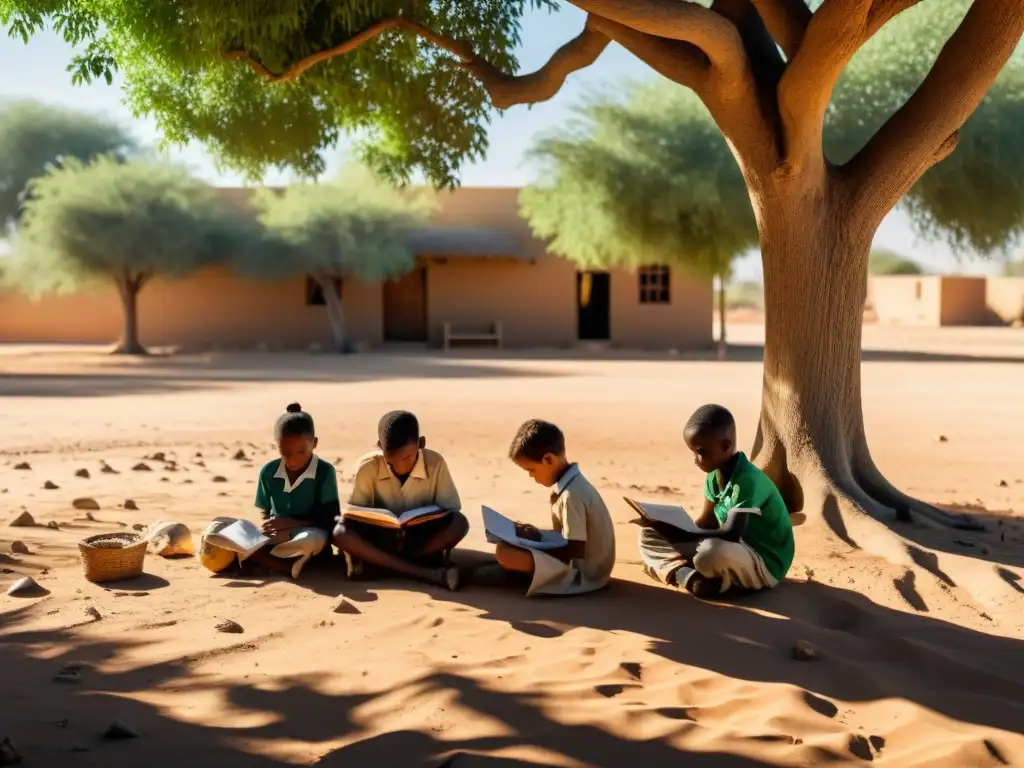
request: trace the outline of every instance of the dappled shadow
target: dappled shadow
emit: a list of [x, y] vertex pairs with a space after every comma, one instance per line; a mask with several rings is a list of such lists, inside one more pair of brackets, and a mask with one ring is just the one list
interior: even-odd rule
[[909, 551], [916, 565], [930, 572], [948, 586], [954, 586], [953, 580], [939, 569], [937, 556], [931, 550], [959, 555], [1004, 566], [1024, 567], [1024, 519], [1009, 512], [993, 512], [974, 505], [935, 505], [952, 513], [966, 513], [983, 526], [984, 530], [974, 531], [953, 530], [914, 523], [909, 524], [894, 522], [892, 528], [903, 537], [920, 546], [910, 546]]
[[[1024, 364], [1024, 353], [1001, 355], [983, 354], [975, 355], [968, 352], [959, 353], [949, 352], [906, 350], [874, 349], [862, 349], [861, 356], [862, 362], [903, 362], [926, 363], [999, 363]], [[736, 344], [728, 347], [725, 363], [737, 363], [764, 362], [764, 344]]]

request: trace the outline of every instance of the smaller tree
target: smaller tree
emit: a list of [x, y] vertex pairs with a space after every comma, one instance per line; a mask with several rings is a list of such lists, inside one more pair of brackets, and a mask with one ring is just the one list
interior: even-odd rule
[[138, 152], [138, 147], [130, 135], [116, 124], [97, 116], [29, 101], [14, 101], [0, 106], [0, 233], [19, 219], [30, 180], [45, 174], [49, 167], [69, 158], [76, 158], [87, 162], [107, 153], [124, 159]]
[[572, 121], [539, 140], [528, 154], [540, 167], [540, 180], [522, 190], [521, 208], [536, 235], [550, 241], [550, 249], [586, 269], [634, 268], [651, 265], [682, 267], [696, 274], [719, 277], [720, 349], [724, 354], [726, 293], [733, 260], [758, 243], [756, 223], [742, 175], [723, 137], [698, 98], [685, 89], [665, 81], [640, 85], [632, 84], [621, 90], [630, 94], [625, 100], [593, 95], [576, 105]]
[[245, 249], [238, 254], [235, 268], [242, 274], [263, 279], [279, 279], [297, 274], [308, 275], [318, 284], [324, 297], [335, 351], [342, 353], [351, 351], [347, 339], [341, 286], [344, 279], [353, 278], [366, 283], [376, 283], [405, 274], [415, 266], [415, 256], [411, 247], [411, 237], [415, 229], [426, 224], [431, 208], [430, 200], [426, 195], [410, 190], [400, 190], [363, 166], [347, 166], [334, 183], [293, 185], [281, 191], [264, 188], [253, 200], [266, 236], [262, 247]]
[[116, 286], [123, 308], [123, 331], [114, 353], [145, 354], [138, 335], [137, 299], [141, 290], [155, 275], [180, 276], [216, 259], [229, 245], [235, 228], [226, 212], [219, 207], [211, 189], [178, 166], [133, 161], [125, 163], [106, 155], [88, 164], [73, 158], [32, 181], [5, 278], [29, 294], [71, 293], [108, 280]]
[[877, 276], [920, 275], [924, 274], [924, 270], [920, 264], [912, 259], [896, 252], [882, 248], [877, 248], [872, 251], [869, 258], [869, 274]]

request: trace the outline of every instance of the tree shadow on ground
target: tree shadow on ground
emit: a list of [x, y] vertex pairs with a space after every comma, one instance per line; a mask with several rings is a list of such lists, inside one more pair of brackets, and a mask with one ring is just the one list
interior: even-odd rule
[[[975, 355], [963, 353], [928, 351], [873, 349], [863, 349], [861, 353], [861, 362], [903, 362], [926, 363], [997, 363], [1024, 364], [1024, 354], [990, 355]], [[725, 363], [739, 363], [764, 362], [764, 344], [738, 344], [729, 346]]]

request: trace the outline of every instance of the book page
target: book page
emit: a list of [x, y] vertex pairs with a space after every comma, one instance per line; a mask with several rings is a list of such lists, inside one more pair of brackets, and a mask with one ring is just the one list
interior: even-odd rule
[[397, 516], [398, 522], [402, 525], [412, 522], [422, 522], [442, 516], [448, 513], [440, 507], [435, 505], [429, 505], [422, 507], [408, 510]]
[[401, 524], [397, 515], [388, 510], [380, 508], [370, 508], [353, 505], [348, 505], [343, 507], [342, 512], [343, 519], [351, 519], [378, 525], [395, 528], [400, 527]]
[[716, 529], [703, 529], [697, 526], [687, 512], [682, 507], [675, 505], [656, 504], [648, 502], [639, 502], [624, 496], [624, 501], [640, 515], [650, 520], [667, 524], [687, 533], [705, 536], [711, 536], [728, 532], [731, 528], [740, 514], [761, 514], [759, 509], [751, 508], [734, 507], [727, 514], [726, 520]]
[[226, 550], [236, 552], [244, 559], [265, 545], [270, 541], [255, 524], [247, 520], [237, 520], [223, 528], [218, 532], [207, 536], [207, 542]]
[[541, 550], [557, 549], [568, 545], [567, 541], [558, 531], [541, 531], [541, 541], [535, 541], [521, 538], [517, 535], [515, 522], [487, 506], [482, 506], [482, 512], [487, 540], [494, 544], [500, 541], [522, 548]]

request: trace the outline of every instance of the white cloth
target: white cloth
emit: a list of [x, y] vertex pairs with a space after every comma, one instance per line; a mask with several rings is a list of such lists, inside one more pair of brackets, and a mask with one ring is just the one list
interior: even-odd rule
[[[642, 558], [649, 571], [666, 584], [674, 573], [677, 585], [683, 588], [696, 571], [708, 578], [721, 577], [723, 593], [734, 585], [753, 590], [772, 588], [778, 583], [767, 569], [761, 557], [750, 547], [742, 541], [734, 542], [719, 538], [708, 538], [697, 542], [673, 543], [653, 529], [645, 528], [640, 531], [639, 546]], [[692, 558], [693, 567], [686, 564]]]
[[297, 579], [306, 563], [314, 556], [318, 555], [328, 543], [327, 534], [321, 529], [313, 527], [292, 528], [289, 532], [290, 536], [289, 540], [276, 545], [271, 551], [271, 555], [282, 559], [297, 558], [291, 569], [291, 575], [293, 579]]

